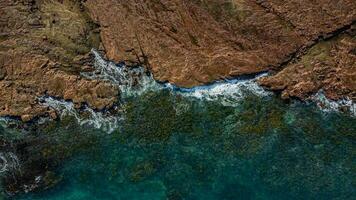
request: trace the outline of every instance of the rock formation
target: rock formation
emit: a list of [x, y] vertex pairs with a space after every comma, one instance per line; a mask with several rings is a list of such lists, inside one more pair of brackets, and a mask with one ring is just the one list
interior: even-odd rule
[[105, 50], [107, 58], [118, 62], [123, 61], [130, 65], [143, 65], [152, 71], [156, 79], [163, 82], [168, 81], [179, 86], [188, 87], [204, 84], [224, 78], [267, 71], [273, 72], [272, 76], [260, 80], [261, 85], [273, 90], [282, 91], [283, 98], [297, 97], [303, 99], [321, 89], [326, 92], [327, 97], [334, 99], [346, 97], [355, 98], [355, 38], [356, 4], [354, 0], [302, 0], [282, 1], [278, 0], [85, 0], [0, 0], [0, 116], [19, 116], [26, 122], [37, 116], [54, 112], [38, 103], [38, 97], [48, 95], [71, 100], [79, 106], [85, 103], [96, 109], [108, 108], [116, 101], [117, 89], [105, 82], [83, 79], [78, 72], [85, 70], [90, 70], [91, 60], [88, 52], [93, 48]]
[[[272, 0], [166, 0], [150, 1], [146, 0], [128, 1], [102, 0], [88, 0], [86, 4], [94, 20], [101, 25], [101, 37], [109, 59], [117, 61], [125, 60], [129, 63], [135, 63], [144, 64], [152, 69], [156, 79], [163, 81], [168, 81], [180, 86], [189, 87], [210, 82], [223, 78], [272, 70], [279, 71], [286, 67], [276, 78], [266, 78], [260, 82], [271, 89], [282, 90], [286, 88], [280, 85], [299, 84], [300, 94], [293, 94], [286, 90], [283, 97], [293, 96], [303, 98], [319, 89], [327, 89], [328, 97], [335, 99], [354, 95], [355, 81], [355, 69], [354, 43], [354, 34], [350, 33], [346, 46], [341, 49], [334, 49], [331, 57], [337, 57], [323, 74], [336, 79], [335, 74], [346, 74], [348, 82], [327, 80], [307, 82], [303, 81], [321, 75], [313, 72], [321, 69], [312, 69], [309, 74], [292, 73], [294, 64], [286, 65], [306, 53], [308, 49], [315, 45], [314, 49], [322, 45], [324, 40], [340, 34], [346, 30], [350, 30], [356, 19], [356, 2], [351, 0], [336, 1], [324, 0], [294, 0], [290, 1]], [[306, 55], [311, 62], [318, 58]], [[339, 87], [347, 88], [343, 92], [337, 91]], [[337, 70], [334, 74], [328, 72]], [[341, 71], [335, 68], [342, 68]]]
[[78, 73], [83, 68], [88, 68], [90, 61], [88, 54], [92, 47], [98, 47], [99, 39], [95, 25], [90, 20], [79, 3], [72, 1], [38, 1], [24, 0], [20, 1], [8, 0], [0, 0], [0, 7], [1, 20], [0, 25], [0, 116], [18, 116], [24, 121], [28, 121], [40, 115], [50, 113], [54, 116], [53, 111], [46, 107], [40, 105], [38, 98], [45, 95], [71, 100], [79, 106], [84, 103], [96, 109], [102, 109], [110, 106], [116, 101], [117, 91], [113, 86], [103, 82], [82, 79]]
[[290, 97], [302, 99], [309, 98], [307, 97], [321, 90], [323, 90], [328, 99], [337, 100], [341, 97], [347, 97], [356, 100], [356, 53], [355, 55], [356, 44], [355, 37], [353, 37], [349, 34], [344, 34], [327, 41], [320, 42], [314, 46], [304, 55], [297, 61], [287, 65], [283, 70], [273, 76], [265, 77], [259, 80], [260, 84], [272, 90], [282, 91], [282, 98], [290, 98]]

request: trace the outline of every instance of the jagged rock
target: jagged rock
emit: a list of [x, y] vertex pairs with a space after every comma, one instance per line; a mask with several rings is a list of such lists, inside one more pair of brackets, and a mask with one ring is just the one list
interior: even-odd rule
[[53, 110], [50, 110], [49, 113], [50, 118], [55, 120], [55, 119], [59, 118], [58, 117], [57, 113]]
[[299, 36], [285, 24], [281, 23], [279, 17], [265, 11], [262, 7], [251, 1], [221, 1], [217, 0], [204, 3], [200, 1], [176, 0], [170, 1], [166, 0], [156, 1], [122, 1], [106, 0], [102, 1], [94, 0], [89, 0], [86, 4], [92, 16], [101, 26], [101, 38], [109, 59], [117, 61], [126, 60], [129, 64], [134, 63], [144, 64], [151, 69], [156, 79], [163, 81], [168, 81], [178, 85], [188, 87], [207, 83], [225, 77], [259, 72], [267, 70], [272, 66], [276, 65], [293, 52], [304, 42]]
[[344, 27], [353, 23], [356, 19], [356, 4], [354, 0], [331, 1], [329, 0], [302, 0], [304, 1], [296, 0], [257, 0], [256, 2], [268, 10], [268, 11], [277, 15], [283, 20], [289, 23], [293, 27], [294, 27], [298, 34], [304, 36], [310, 41], [317, 39], [328, 38], [326, 37], [332, 36], [332, 33]]

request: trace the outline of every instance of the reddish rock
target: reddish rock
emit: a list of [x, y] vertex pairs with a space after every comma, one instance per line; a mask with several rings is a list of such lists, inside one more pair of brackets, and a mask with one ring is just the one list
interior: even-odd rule
[[[95, 27], [91, 23], [87, 15], [80, 10], [79, 4], [69, 0], [60, 2], [54, 1], [38, 1], [24, 0], [20, 1], [0, 0], [0, 12], [1, 16], [0, 31], [0, 116], [18, 116], [24, 121], [29, 121], [37, 116], [43, 115], [49, 112], [47, 108], [39, 103], [38, 98], [44, 95], [48, 95], [73, 101], [77, 105], [88, 104], [91, 108], [100, 109], [111, 107], [117, 98], [117, 88], [107, 83], [99, 81], [82, 79], [79, 75], [81, 67], [91, 62], [87, 55], [95, 44], [91, 40]], [[49, 115], [53, 118], [57, 117], [50, 111]]]
[[58, 117], [57, 113], [55, 112], [57, 111], [51, 110], [50, 109], [49, 114], [50, 118], [54, 120], [56, 120]]
[[304, 99], [317, 92], [322, 89], [327, 97], [334, 100], [347, 97], [356, 100], [356, 57], [355, 52], [356, 46], [355, 35], [351, 33], [349, 34], [344, 34], [331, 40], [319, 43], [313, 47], [297, 62], [288, 65], [281, 71], [273, 76], [265, 77], [259, 80], [261, 85], [272, 90], [277, 90], [282, 91], [282, 98], [288, 98], [292, 97]]
[[187, 87], [207, 83], [225, 77], [255, 73], [267, 70], [272, 66], [277, 65], [304, 44], [304, 39], [300, 37], [276, 16], [266, 11], [254, 2], [241, 0], [228, 2], [216, 0], [207, 2], [206, 5], [197, 1], [179, 0], [141, 1], [89, 0], [86, 4], [94, 20], [101, 25], [101, 38], [109, 59], [117, 61], [125, 60], [129, 63], [136, 63], [143, 64], [151, 68], [156, 79]]
[[355, 19], [356, 2], [351, 0], [330, 2], [326, 0], [283, 1], [279, 0], [243, 0], [225, 1], [219, 0], [195, 1], [187, 0], [167, 0], [149, 1], [145, 0], [131, 1], [101, 0], [88, 0], [86, 4], [92, 17], [101, 27], [101, 38], [109, 59], [120, 61], [124, 60], [130, 63], [139, 63], [151, 68], [156, 79], [169, 82], [186, 87], [203, 84], [219, 79], [239, 75], [248, 74], [275, 69], [279, 70], [280, 66], [294, 57], [303, 54], [304, 50], [323, 38], [329, 37], [336, 32], [347, 28]]
[[21, 116], [21, 120], [24, 122], [28, 122], [32, 120], [33, 116], [31, 115], [26, 114]]

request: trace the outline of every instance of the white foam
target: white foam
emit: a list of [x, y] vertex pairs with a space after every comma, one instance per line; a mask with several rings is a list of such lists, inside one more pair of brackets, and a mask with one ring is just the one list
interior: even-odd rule
[[356, 104], [351, 99], [347, 98], [336, 101], [331, 100], [327, 98], [323, 92], [324, 91], [319, 91], [319, 92], [310, 98], [313, 102], [315, 102], [322, 111], [327, 112], [338, 112], [343, 111], [346, 109], [352, 116], [356, 116]]
[[[50, 107], [54, 109], [60, 113], [60, 117], [62, 118], [69, 115], [75, 117], [79, 125], [86, 125], [93, 126], [94, 128], [103, 130], [111, 134], [116, 129], [121, 118], [118, 116], [111, 115], [110, 113], [97, 112], [90, 108], [86, 106], [81, 112], [81, 113], [75, 108], [73, 103], [62, 100], [58, 100], [51, 97], [40, 97], [41, 104]], [[83, 113], [86, 113], [85, 118]]]
[[0, 152], [0, 173], [4, 173], [16, 170], [20, 170], [20, 167], [19, 160], [15, 154], [11, 152]]
[[[248, 91], [254, 94], [264, 96], [271, 95], [256, 83], [256, 79], [267, 74], [261, 75], [252, 79], [240, 80], [242, 79], [228, 80], [219, 82], [206, 86], [201, 86], [188, 89], [178, 87], [171, 84], [162, 84], [155, 81], [151, 74], [146, 71], [143, 67], [131, 67], [124, 65], [119, 65], [104, 59], [98, 52], [93, 49], [92, 53], [94, 56], [94, 71], [81, 73], [82, 76], [88, 79], [106, 81], [117, 86], [120, 91], [120, 98], [123, 100], [128, 97], [136, 96], [137, 97], [148, 91], [158, 91], [164, 89], [168, 90], [174, 95], [180, 95], [187, 98], [196, 99], [203, 101], [216, 101], [226, 106], [235, 106], [239, 105], [239, 101], [244, 98], [245, 91]], [[103, 129], [110, 133], [118, 127], [118, 118], [110, 115], [105, 115], [100, 112], [96, 112], [88, 107], [83, 111], [89, 114], [89, 118], [83, 118], [74, 107], [73, 103], [54, 99], [50, 97], [43, 100], [43, 104], [53, 108], [61, 113], [62, 116], [69, 115], [74, 116], [80, 125], [89, 124], [96, 128]], [[175, 105], [177, 108], [177, 113], [184, 112], [188, 109], [187, 105], [179, 107]]]
[[268, 74], [262, 74], [254, 78], [242, 80], [241, 79], [227, 80], [218, 82], [211, 85], [205, 86], [200, 86], [189, 89], [178, 89], [171, 85], [170, 88], [177, 93], [186, 97], [198, 99], [204, 101], [217, 101], [222, 104], [226, 106], [237, 106], [240, 101], [245, 97], [247, 93], [251, 93], [260, 96], [267, 96], [273, 94], [265, 90], [257, 84], [256, 80], [261, 77]]
[[112, 62], [104, 60], [98, 52], [93, 49], [92, 52], [94, 56], [94, 65], [95, 71], [91, 72], [85, 72], [80, 74], [89, 79], [102, 80], [107, 81], [119, 87], [121, 94], [120, 92], [121, 99], [126, 97], [135, 95], [139, 95], [146, 91], [160, 89], [161, 87], [145, 69], [141, 67], [129, 67], [125, 65], [118, 65]]
[[4, 117], [0, 117], [0, 126], [5, 127], [7, 127], [7, 125], [9, 122], [9, 120], [8, 119]]
[[83, 76], [89, 79], [97, 79], [111, 82], [119, 87], [123, 99], [124, 97], [135, 95], [139, 95], [146, 91], [152, 91], [164, 89], [168, 89], [175, 93], [183, 95], [187, 97], [191, 97], [203, 100], [213, 101], [226, 99], [227, 102], [235, 102], [235, 100], [240, 99], [244, 97], [243, 92], [245, 90], [249, 91], [257, 95], [265, 96], [270, 94], [257, 84], [256, 80], [261, 77], [267, 75], [267, 73], [258, 76], [252, 79], [248, 79], [244, 80], [238, 79], [221, 81], [207, 86], [200, 86], [187, 89], [178, 87], [171, 84], [161, 84], [154, 80], [152, 76], [142, 67], [129, 67], [124, 65], [120, 66], [112, 62], [104, 60], [99, 53], [93, 49], [92, 52], [95, 60], [94, 65], [95, 71], [82, 73]]

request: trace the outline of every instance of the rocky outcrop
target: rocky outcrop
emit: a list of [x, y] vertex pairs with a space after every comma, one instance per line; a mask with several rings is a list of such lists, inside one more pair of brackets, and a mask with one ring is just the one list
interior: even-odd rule
[[85, 103], [94, 108], [101, 109], [112, 106], [117, 96], [117, 91], [111, 84], [93, 80], [85, 80], [78, 75], [83, 68], [90, 68], [90, 57], [88, 53], [92, 47], [98, 47], [100, 39], [95, 25], [90, 20], [81, 4], [70, 0], [58, 1], [46, 0], [40, 1], [24, 0], [20, 1], [6, 0], [0, 0], [0, 12], [1, 16], [0, 31], [0, 116], [19, 116], [23, 121], [28, 121], [40, 115], [49, 114], [55, 118], [55, 114], [50, 109], [41, 105], [37, 98], [46, 95], [71, 100], [79, 106]]
[[277, 65], [290, 54], [300, 47], [305, 42], [292, 29], [277, 16], [268, 12], [252, 1], [195, 1], [181, 0], [139, 1], [89, 0], [86, 4], [94, 20], [101, 25], [101, 37], [109, 59], [117, 61], [124, 60], [130, 63], [144, 64], [150, 67], [156, 79], [173, 83], [180, 86], [189, 87], [210, 82], [221, 78], [254, 73], [268, 70], [272, 66]]
[[[356, 2], [351, 0], [338, 1], [320, 0], [316, 1], [308, 0], [301, 1], [295, 0], [290, 1], [272, 0], [233, 0], [229, 1], [213, 0], [167, 0], [149, 1], [145, 0], [129, 1], [105, 0], [88, 0], [85, 4], [88, 8], [92, 17], [101, 27], [101, 37], [109, 59], [117, 61], [124, 60], [128, 63], [143, 64], [151, 69], [156, 79], [171, 82], [180, 86], [189, 87], [210, 82], [222, 78], [271, 70], [279, 71], [292, 61], [305, 54], [307, 49], [319, 42], [349, 29], [356, 19]], [[299, 74], [291, 74], [294, 80], [302, 80]], [[270, 80], [270, 89], [279, 87]], [[300, 91], [304, 94], [296, 96], [301, 97], [308, 96], [308, 92]], [[344, 55], [348, 51], [342, 51], [338, 53]], [[268, 85], [265, 78], [263, 85]], [[345, 96], [352, 93], [344, 92]], [[344, 61], [347, 65], [352, 63]], [[286, 73], [281, 73], [281, 77]], [[355, 76], [351, 72], [350, 76]], [[284, 82], [280, 84], [288, 84]]]
[[294, 98], [305, 99], [319, 91], [323, 90], [328, 99], [337, 100], [341, 97], [348, 97], [356, 101], [356, 42], [354, 33], [350, 33], [348, 34], [343, 34], [327, 41], [320, 42], [314, 46], [296, 62], [289, 64], [281, 71], [273, 76], [265, 77], [259, 80], [260, 84], [272, 90], [282, 91], [282, 98]]
[[284, 21], [288, 22], [301, 37], [306, 37], [308, 41], [325, 38], [332, 36], [335, 31], [353, 23], [356, 19], [356, 3], [352, 0], [333, 1], [327, 0], [302, 0], [304, 1], [296, 0], [291, 0], [287, 1], [283, 0], [256, 0], [257, 3], [270, 12], [280, 17]]

